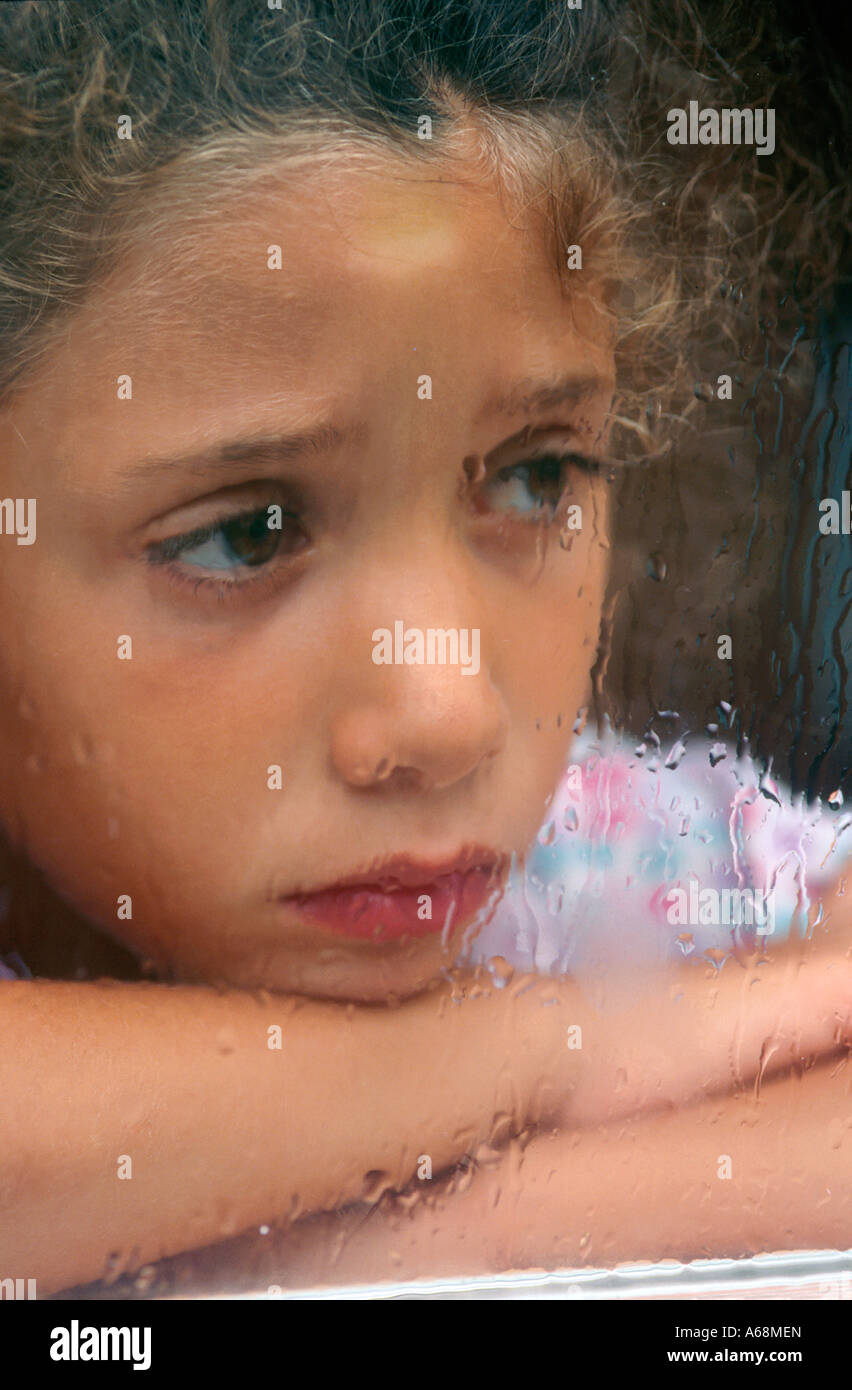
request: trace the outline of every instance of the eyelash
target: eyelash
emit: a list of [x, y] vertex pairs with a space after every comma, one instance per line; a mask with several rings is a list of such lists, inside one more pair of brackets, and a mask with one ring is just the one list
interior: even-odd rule
[[[193, 567], [180, 563], [180, 556], [215, 539], [226, 527], [253, 520], [268, 513], [270, 502], [238, 512], [225, 513], [202, 526], [147, 546], [147, 562], [165, 571], [170, 583], [195, 595], [202, 593], [223, 602], [250, 587], [253, 596], [259, 597], [282, 582], [282, 570], [292, 572], [293, 566], [309, 546], [288, 555], [275, 554], [268, 560], [255, 565], [235, 566], [227, 578], [212, 577], [208, 574], [190, 572]], [[545, 520], [537, 510], [518, 522], [518, 513], [511, 519], [525, 526], [551, 524], [564, 494], [569, 469], [574, 468], [588, 475], [600, 474], [602, 463], [593, 457], [575, 452], [563, 453], [550, 452], [521, 459], [493, 470], [479, 485], [484, 489], [500, 480], [507, 481], [521, 469], [555, 464], [560, 466], [557, 496]], [[285, 512], [282, 507], [282, 541], [288, 522], [301, 526], [301, 519], [297, 514]], [[237, 578], [238, 573], [253, 569], [257, 571], [251, 578]]]

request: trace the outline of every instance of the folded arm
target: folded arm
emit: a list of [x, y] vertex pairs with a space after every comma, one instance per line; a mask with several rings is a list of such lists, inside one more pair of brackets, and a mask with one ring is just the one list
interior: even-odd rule
[[[461, 976], [393, 1009], [153, 984], [25, 982], [0, 985], [4, 1047], [0, 1053], [0, 1265], [13, 1276], [37, 1277], [43, 1293], [100, 1278], [116, 1251], [130, 1267], [223, 1240], [257, 1224], [340, 1207], [408, 1184], [425, 1154], [436, 1174], [485, 1142], [495, 1143], [533, 1123], [594, 1124], [727, 1091], [790, 1067], [795, 1060], [837, 1052], [849, 1038], [852, 966], [844, 957], [791, 955], [746, 971], [730, 962], [718, 976], [692, 967], [675, 972], [631, 1005], [596, 1009], [573, 982], [524, 977], [499, 991], [480, 976]], [[281, 1027], [281, 1050], [269, 1043]]]

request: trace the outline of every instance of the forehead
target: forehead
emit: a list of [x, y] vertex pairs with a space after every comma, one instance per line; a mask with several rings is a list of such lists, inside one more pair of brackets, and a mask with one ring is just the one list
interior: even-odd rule
[[[404, 405], [420, 372], [436, 378], [435, 411], [467, 411], [525, 378], [557, 377], [568, 367], [612, 381], [612, 353], [605, 321], [591, 298], [577, 304], [561, 287], [545, 223], [535, 208], [511, 205], [496, 186], [483, 186], [457, 169], [396, 163], [367, 169], [338, 159], [327, 167], [277, 171], [225, 196], [200, 200], [186, 210], [185, 190], [165, 191], [112, 274], [66, 323], [64, 337], [45, 359], [52, 405], [49, 419], [25, 421], [54, 456], [76, 457], [93, 431], [110, 432], [112, 458], [142, 441], [152, 455], [204, 443], [208, 435], [276, 429], [284, 415], [292, 427], [321, 415], [362, 418]], [[127, 404], [116, 399], [119, 376], [132, 379], [134, 438], [127, 437]]]
[[162, 211], [154, 237], [142, 226], [136, 246], [76, 321], [78, 344], [112, 352], [118, 343], [135, 356], [161, 348], [166, 336], [173, 355], [235, 365], [243, 361], [258, 370], [258, 354], [273, 351], [280, 364], [302, 360], [318, 347], [327, 354], [329, 337], [346, 329], [350, 341], [381, 325], [382, 339], [391, 350], [400, 332], [440, 344], [449, 318], [456, 319], [456, 334], [486, 321], [493, 326], [522, 318], [527, 333], [564, 335], [569, 328], [598, 340], [602, 330], [566, 296], [557, 273], [546, 221], [534, 207], [509, 201], [500, 188], [465, 176], [464, 168], [388, 160], [366, 168], [339, 157], [325, 167], [277, 171], [241, 190], [186, 211], [179, 186], [174, 189], [174, 217], [169, 218], [168, 187], [161, 196]]

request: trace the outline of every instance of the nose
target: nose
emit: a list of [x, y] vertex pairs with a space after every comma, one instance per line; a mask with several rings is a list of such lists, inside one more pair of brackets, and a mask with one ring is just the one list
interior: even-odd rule
[[[342, 702], [331, 725], [331, 757], [337, 775], [351, 787], [396, 790], [440, 790], [462, 781], [498, 754], [505, 743], [509, 724], [507, 706], [494, 680], [481, 628], [435, 627], [435, 615], [445, 607], [436, 604], [434, 591], [427, 606], [433, 627], [416, 625], [409, 602], [406, 615], [392, 613], [385, 625], [363, 623], [364, 642], [352, 680], [351, 693]], [[478, 641], [479, 661], [462, 664]], [[435, 634], [458, 632], [458, 645]], [[388, 604], [378, 605], [386, 617]]]
[[[458, 671], [444, 674], [438, 682], [431, 673], [420, 690], [411, 689], [417, 677], [406, 675], [406, 692], [398, 691], [395, 697], [363, 703], [340, 714], [332, 731], [332, 759], [337, 774], [350, 786], [362, 788], [386, 784], [390, 789], [444, 789], [462, 780], [499, 752], [505, 740], [506, 718], [502, 700], [484, 673], [464, 681]], [[479, 683], [479, 689], [471, 688], [473, 682]], [[456, 685], [449, 688], [454, 674]]]

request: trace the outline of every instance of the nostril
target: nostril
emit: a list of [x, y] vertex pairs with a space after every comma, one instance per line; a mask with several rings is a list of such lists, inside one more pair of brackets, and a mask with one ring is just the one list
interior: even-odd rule
[[376, 770], [376, 780], [383, 782], [397, 792], [422, 789], [424, 783], [422, 773], [414, 766], [391, 766], [389, 760], [384, 760]]

